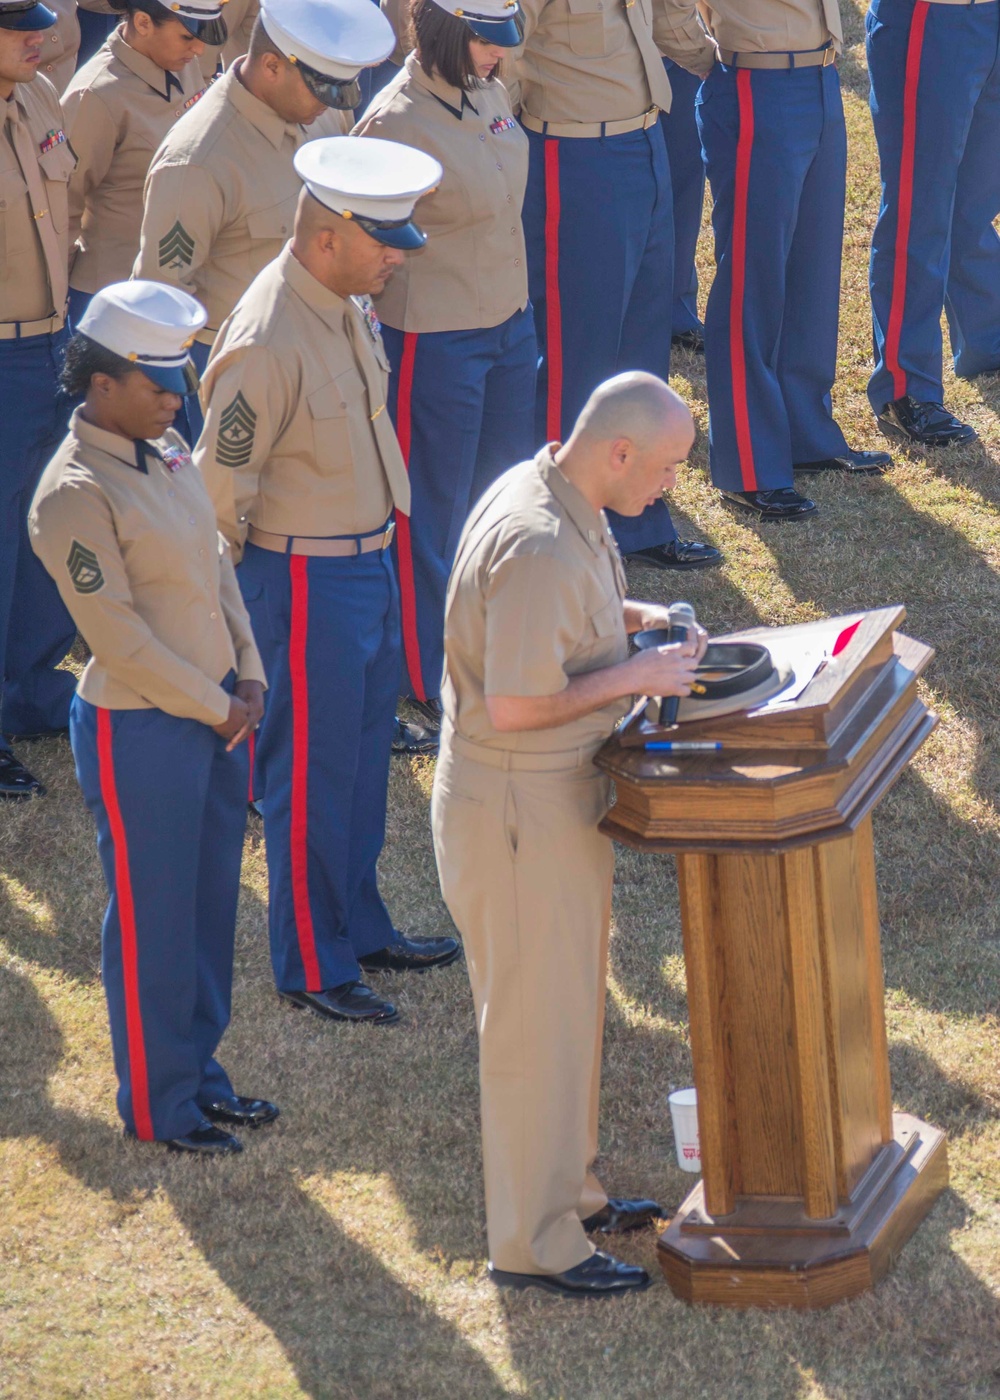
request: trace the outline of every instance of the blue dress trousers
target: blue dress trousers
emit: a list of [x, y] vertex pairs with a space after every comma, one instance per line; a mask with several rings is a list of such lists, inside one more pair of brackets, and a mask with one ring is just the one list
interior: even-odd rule
[[[523, 211], [529, 282], [540, 352], [536, 421], [537, 441], [565, 440], [594, 387], [624, 370], [639, 369], [669, 378], [674, 234], [670, 171], [660, 122], [651, 127], [608, 137], [552, 137], [529, 130], [529, 175]], [[634, 519], [607, 512], [622, 553], [670, 542], [677, 536], [666, 504], [661, 500]]]
[[58, 384], [67, 335], [66, 330], [22, 339], [0, 340], [0, 663], [0, 752], [8, 749], [3, 734], [26, 734], [66, 728], [76, 679], [68, 672], [56, 669], [73, 644], [77, 629], [60, 598], [55, 584], [32, 550], [27, 535], [27, 514], [42, 470], [65, 435], [71, 405]]
[[830, 394], [836, 370], [847, 146], [839, 79], [835, 65], [778, 70], [737, 68], [717, 63], [698, 91], [698, 122], [712, 194], [717, 273], [708, 299], [705, 326], [706, 365], [710, 420], [710, 464], [713, 483], [723, 490], [755, 491], [793, 486], [792, 464], [829, 459], [846, 451], [845, 438], [832, 417]]
[[398, 515], [395, 545], [401, 600], [405, 693], [422, 700], [439, 696], [443, 664], [443, 624], [447, 584], [458, 541], [470, 509], [487, 487], [509, 467], [534, 453], [534, 407], [537, 349], [531, 306], [489, 329], [413, 333], [382, 326], [383, 342], [392, 367], [388, 404], [411, 481], [412, 509], [409, 517]]
[[695, 102], [702, 79], [668, 60], [664, 60], [673, 95], [670, 113], [660, 115], [668, 156], [673, 198], [674, 254], [672, 332], [674, 336], [690, 331], [702, 332], [697, 303], [699, 285], [695, 259], [704, 206], [705, 172], [697, 123]]
[[[71, 739], [78, 781], [97, 826], [98, 849], [110, 898], [102, 929], [102, 979], [108, 1006], [115, 1066], [119, 1084], [117, 1107], [127, 1129], [143, 1140], [164, 1140], [186, 1135], [204, 1119], [201, 1107], [233, 1092], [230, 1081], [214, 1057], [230, 1016], [234, 935], [246, 814], [248, 757], [245, 743], [227, 754], [226, 742], [200, 721], [170, 715], [159, 709], [112, 710], [95, 706], [76, 695], [71, 708]], [[233, 674], [222, 685], [232, 691]]]
[[868, 385], [869, 400], [876, 414], [891, 400], [908, 395], [920, 401], [943, 402], [941, 308], [947, 314], [956, 374], [965, 378], [1000, 368], [1000, 240], [993, 224], [1000, 211], [1000, 4], [995, 0], [974, 4], [929, 3], [925, 0], [874, 0], [866, 19], [872, 115], [881, 164], [882, 200], [873, 239], [870, 275], [876, 367]]
[[268, 680], [266, 707], [255, 745], [254, 792], [263, 809], [269, 882], [269, 931], [273, 970], [278, 990], [320, 991], [361, 979], [357, 958], [399, 941], [377, 887], [376, 869], [384, 838], [391, 743], [400, 672], [400, 637], [398, 593], [390, 548], [344, 557], [285, 555], [248, 543], [237, 574]]

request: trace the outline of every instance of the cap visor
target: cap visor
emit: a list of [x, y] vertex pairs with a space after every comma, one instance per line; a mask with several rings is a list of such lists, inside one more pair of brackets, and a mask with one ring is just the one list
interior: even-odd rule
[[51, 27], [57, 23], [57, 15], [40, 2], [24, 12], [0, 14], [0, 27], [11, 30], [33, 32], [42, 31]]
[[208, 46], [220, 46], [226, 43], [228, 36], [228, 30], [225, 19], [220, 16], [215, 19], [201, 20], [177, 15], [176, 16], [192, 36], [200, 40]]
[[184, 365], [172, 367], [153, 366], [142, 364], [138, 366], [147, 377], [160, 387], [176, 394], [186, 397], [197, 392], [199, 385], [199, 377], [193, 361], [189, 358]]
[[374, 239], [387, 246], [404, 251], [413, 251], [421, 248], [427, 243], [427, 234], [411, 221], [396, 228], [378, 228], [368, 224], [365, 229]]
[[501, 47], [510, 48], [518, 46], [523, 41], [523, 31], [517, 20], [513, 16], [498, 22], [475, 19], [465, 16], [465, 21], [476, 37], [487, 43]]

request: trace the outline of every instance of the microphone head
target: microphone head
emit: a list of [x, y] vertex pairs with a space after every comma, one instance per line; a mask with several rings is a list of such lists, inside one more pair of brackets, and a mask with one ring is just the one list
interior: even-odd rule
[[668, 621], [670, 626], [685, 627], [690, 629], [696, 626], [696, 618], [694, 610], [690, 603], [679, 601], [671, 604], [668, 609]]

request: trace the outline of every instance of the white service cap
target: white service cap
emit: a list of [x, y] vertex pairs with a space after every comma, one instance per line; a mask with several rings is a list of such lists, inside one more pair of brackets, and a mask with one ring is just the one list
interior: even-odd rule
[[228, 37], [228, 30], [222, 14], [222, 7], [226, 0], [158, 0], [167, 13], [180, 20], [192, 35], [209, 45], [223, 45]]
[[454, 0], [433, 0], [437, 5], [448, 13], [464, 21], [478, 38], [484, 42], [503, 47], [514, 47], [521, 43], [523, 36], [518, 0], [469, 0], [468, 6], [463, 6]]
[[266, 33], [274, 45], [292, 62], [303, 65], [317, 74], [344, 82], [354, 79], [362, 68], [380, 63], [393, 52], [396, 41], [390, 23], [371, 0], [261, 0], [260, 19]]
[[193, 296], [171, 285], [145, 280], [114, 283], [96, 293], [75, 330], [133, 364], [162, 387], [179, 394], [190, 394], [197, 385], [197, 376], [189, 351], [197, 333], [207, 324], [207, 311]]
[[427, 236], [410, 220], [417, 198], [435, 188], [444, 174], [441, 164], [430, 155], [405, 144], [362, 136], [320, 138], [302, 145], [294, 156], [294, 166], [310, 192], [320, 203], [345, 218], [357, 220], [364, 230], [379, 241], [396, 248], [415, 249], [423, 246]]

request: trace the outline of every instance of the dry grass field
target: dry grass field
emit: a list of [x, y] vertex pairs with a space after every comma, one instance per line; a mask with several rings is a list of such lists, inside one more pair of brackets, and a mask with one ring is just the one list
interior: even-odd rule
[[[233, 1163], [205, 1164], [121, 1140], [98, 963], [103, 890], [90, 826], [63, 742], [40, 743], [26, 756], [51, 789], [46, 801], [0, 812], [0, 1397], [278, 1397], [623, 1400], [654, 1395], [703, 1400], [971, 1400], [1000, 1394], [1000, 377], [948, 387], [948, 402], [975, 422], [982, 440], [964, 452], [898, 459], [885, 479], [828, 480], [814, 487], [823, 514], [809, 525], [766, 530], [733, 519], [706, 483], [704, 432], [675, 500], [685, 524], [726, 551], [725, 570], [681, 584], [714, 632], [759, 622], [788, 622], [894, 602], [907, 605], [910, 631], [938, 648], [924, 691], [943, 723], [876, 816], [891, 1063], [896, 1104], [946, 1128], [950, 1138], [951, 1186], [875, 1294], [811, 1315], [688, 1309], [661, 1282], [642, 1296], [598, 1305], [575, 1304], [545, 1295], [498, 1296], [486, 1280], [473, 1011], [463, 966], [392, 984], [406, 1021], [378, 1032], [332, 1027], [278, 1006], [266, 951], [266, 877], [259, 829], [247, 833], [232, 1026], [222, 1055], [240, 1090], [277, 1098], [284, 1115]], [[675, 1168], [664, 1095], [691, 1077], [676, 885], [671, 861], [619, 852], [605, 1069], [601, 1174], [609, 1188], [678, 1204], [691, 1182]], [[843, 73], [852, 143], [837, 413], [857, 446], [878, 446], [863, 390], [870, 356], [865, 264], [878, 191], [859, 15], [851, 10]], [[423, 934], [449, 931], [436, 883], [428, 827], [430, 762], [394, 764], [383, 886], [399, 926]], [[700, 360], [679, 357], [676, 382], [706, 426], [704, 377]], [[625, 1240], [619, 1253], [655, 1269], [652, 1231]], [[642, 573], [632, 591], [669, 598], [678, 581]]]

